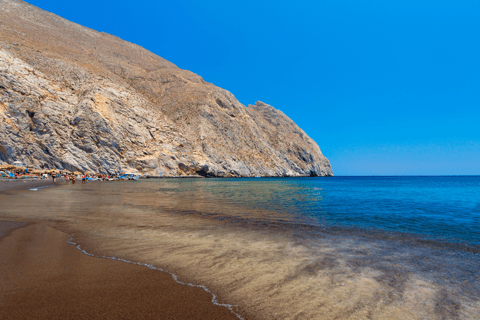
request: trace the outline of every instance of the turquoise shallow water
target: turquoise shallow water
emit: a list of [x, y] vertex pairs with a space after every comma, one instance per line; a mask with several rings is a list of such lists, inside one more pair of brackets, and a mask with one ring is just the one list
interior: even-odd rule
[[[311, 251], [311, 257], [318, 260], [304, 270], [327, 265], [335, 273], [338, 265], [345, 264], [356, 276], [370, 270], [382, 275], [371, 277], [386, 288], [387, 295], [398, 295], [400, 302], [409, 290], [418, 294], [423, 290], [421, 285], [412, 285], [412, 279], [421, 279], [436, 288], [434, 318], [468, 318], [472, 316], [460, 316], [462, 308], [472, 308], [469, 314], [477, 314], [480, 306], [480, 176], [461, 176], [457, 177], [353, 177], [212, 179], [154, 182], [160, 194], [166, 192], [179, 195], [185, 208], [192, 208], [183, 213], [195, 215], [205, 215], [262, 232], [266, 230], [278, 230]], [[334, 249], [327, 255], [318, 253], [326, 248]], [[181, 207], [178, 203], [170, 208], [175, 212]]]
[[[272, 220], [281, 219], [286, 222], [337, 230], [344, 229], [349, 231], [390, 233], [448, 243], [462, 244], [475, 247], [480, 245], [480, 176], [462, 176], [460, 177], [338, 177], [324, 178], [220, 179], [192, 180], [181, 183], [171, 181], [172, 188], [177, 192], [199, 192], [205, 196], [197, 201], [229, 203], [239, 207], [262, 211], [262, 219], [268, 223], [270, 212]], [[246, 220], [250, 217], [248, 212], [238, 209], [234, 215], [239, 219]]]
[[477, 319], [480, 312], [480, 246], [479, 229], [480, 177], [335, 177], [327, 178], [179, 179], [150, 179], [137, 181], [95, 182], [85, 184], [60, 184], [56, 187], [0, 195], [0, 215], [61, 221], [61, 225], [80, 235], [80, 243], [100, 254], [156, 266], [179, 276], [182, 281], [205, 285], [231, 305], [266, 319]]

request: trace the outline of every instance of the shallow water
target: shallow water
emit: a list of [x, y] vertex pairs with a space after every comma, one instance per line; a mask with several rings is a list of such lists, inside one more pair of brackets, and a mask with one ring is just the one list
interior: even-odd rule
[[146, 180], [135, 182], [98, 182], [27, 191], [14, 195], [0, 195], [0, 214], [32, 217], [65, 221], [64, 227], [76, 231], [76, 241], [97, 253], [155, 265], [178, 275], [181, 281], [204, 285], [219, 295], [220, 302], [238, 305], [236, 310], [247, 317], [290, 319], [364, 319], [478, 319], [480, 312], [479, 246], [480, 242], [480, 177], [444, 177], [358, 178], [338, 177], [334, 178], [284, 179], [244, 179]]

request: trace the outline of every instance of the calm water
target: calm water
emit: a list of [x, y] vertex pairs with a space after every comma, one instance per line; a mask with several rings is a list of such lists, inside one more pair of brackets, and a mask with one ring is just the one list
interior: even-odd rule
[[74, 234], [76, 241], [91, 252], [154, 265], [177, 275], [181, 281], [204, 285], [219, 295], [220, 302], [234, 305], [236, 311], [247, 318], [282, 319], [480, 319], [480, 177], [334, 177], [330, 178], [226, 179], [177, 179], [145, 180], [134, 182], [96, 182], [41, 189], [0, 196], [0, 215], [31, 217], [61, 222], [60, 227]]
[[[377, 231], [401, 233], [426, 239], [460, 243], [475, 246], [480, 245], [480, 176], [472, 177], [343, 177], [321, 178], [235, 179], [191, 180], [178, 184], [177, 180], [164, 183], [165, 189], [187, 194], [197, 191], [208, 195], [208, 199], [202, 198], [203, 203], [209, 201], [227, 203], [243, 208], [262, 210], [262, 219], [282, 217], [286, 221], [328, 228], [334, 227], [362, 231]], [[240, 209], [236, 212], [238, 219], [247, 219], [251, 216]], [[224, 214], [219, 207], [214, 211]]]

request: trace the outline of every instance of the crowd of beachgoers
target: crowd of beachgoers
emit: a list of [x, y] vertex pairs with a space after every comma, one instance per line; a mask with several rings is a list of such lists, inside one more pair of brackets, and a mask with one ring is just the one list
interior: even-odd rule
[[13, 165], [6, 164], [4, 165], [0, 165], [0, 178], [9, 179], [52, 179], [53, 182], [60, 181], [64, 181], [68, 183], [74, 183], [80, 179], [84, 184], [88, 181], [104, 181], [127, 180], [137, 180], [140, 175], [121, 172], [119, 175], [107, 175], [98, 173], [80, 172], [78, 171], [72, 172], [68, 170], [48, 169], [41, 170], [24, 167], [20, 167]]

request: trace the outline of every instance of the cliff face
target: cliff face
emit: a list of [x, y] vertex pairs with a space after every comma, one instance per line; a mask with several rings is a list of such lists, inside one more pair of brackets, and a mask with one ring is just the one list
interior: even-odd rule
[[200, 76], [184, 70], [144, 49], [113, 36], [88, 29], [18, 0], [0, 0], [0, 162], [19, 160], [36, 167], [112, 173], [124, 170], [163, 175], [198, 174], [209, 176], [283, 176], [332, 175], [331, 166], [315, 142], [282, 112], [261, 102], [245, 107], [229, 92], [204, 81]]

